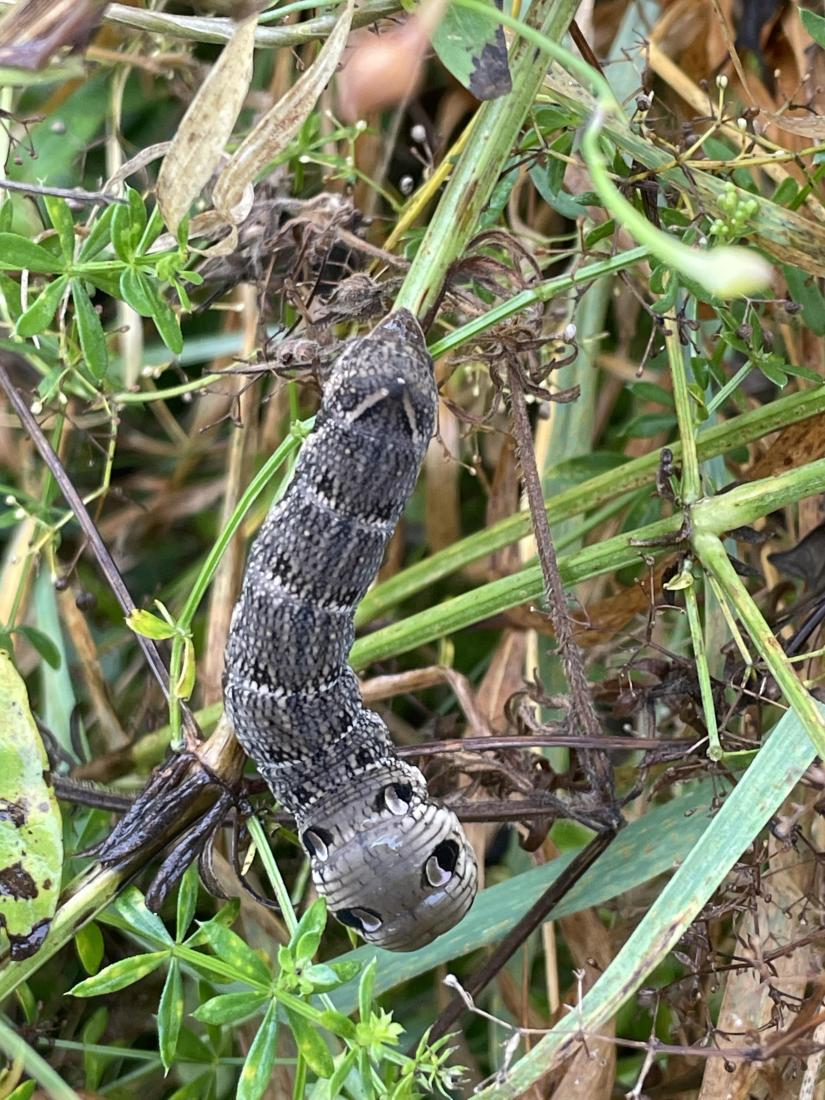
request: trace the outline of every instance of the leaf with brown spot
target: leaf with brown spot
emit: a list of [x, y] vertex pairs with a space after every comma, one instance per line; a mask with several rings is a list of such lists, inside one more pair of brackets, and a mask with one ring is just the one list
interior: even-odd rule
[[483, 101], [497, 98], [509, 93], [512, 87], [507, 48], [503, 27], [490, 16], [452, 4], [447, 8], [432, 38], [432, 44], [440, 60], [455, 78], [476, 98]]
[[234, 226], [239, 223], [238, 209], [244, 197], [244, 193], [264, 167], [284, 150], [308, 117], [336, 69], [348, 37], [352, 21], [355, 0], [348, 0], [347, 4], [315, 61], [300, 77], [283, 97], [264, 116], [236, 150], [223, 170], [214, 188], [213, 199], [215, 208]]
[[254, 41], [257, 17], [253, 14], [241, 21], [185, 113], [160, 170], [157, 185], [158, 202], [167, 226], [175, 233], [181, 221], [216, 169], [244, 102], [253, 74]]
[[30, 710], [25, 686], [7, 653], [0, 650], [0, 814], [0, 936], [5, 932], [13, 959], [23, 959], [38, 950], [46, 935], [56, 908], [61, 880], [63, 848], [61, 816], [53, 790], [46, 780], [48, 760]]

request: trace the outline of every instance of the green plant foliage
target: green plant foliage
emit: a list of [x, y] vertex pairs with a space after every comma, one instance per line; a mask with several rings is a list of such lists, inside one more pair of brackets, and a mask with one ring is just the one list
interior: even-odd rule
[[30, 709], [25, 686], [5, 649], [0, 649], [0, 709], [3, 725], [0, 740], [0, 919], [0, 934], [14, 959], [23, 959], [36, 953], [48, 934], [57, 903], [62, 877], [63, 849], [60, 811], [52, 788], [47, 779], [48, 760]]

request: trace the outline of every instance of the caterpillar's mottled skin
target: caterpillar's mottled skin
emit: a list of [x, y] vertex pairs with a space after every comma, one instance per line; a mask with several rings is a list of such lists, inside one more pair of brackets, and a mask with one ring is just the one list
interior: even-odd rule
[[293, 814], [310, 859], [314, 883], [335, 916], [371, 942], [393, 950], [410, 950], [428, 942], [459, 921], [474, 900], [477, 872], [474, 856], [452, 811], [430, 800], [422, 772], [398, 759], [383, 719], [363, 706], [356, 677], [346, 662], [354, 637], [353, 614], [379, 568], [387, 542], [411, 493], [435, 422], [437, 399], [432, 367], [419, 324], [406, 310], [386, 317], [369, 335], [348, 345], [330, 370], [315, 428], [302, 450], [292, 482], [282, 500], [272, 508], [251, 550], [241, 595], [233, 615], [225, 662], [225, 705], [238, 738], [279, 801]]

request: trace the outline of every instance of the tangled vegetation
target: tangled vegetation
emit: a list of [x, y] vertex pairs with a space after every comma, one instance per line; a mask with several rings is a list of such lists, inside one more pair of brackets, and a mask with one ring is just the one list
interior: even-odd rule
[[[0, 20], [0, 387], [0, 538], [0, 1097], [288, 1098], [539, 1097], [817, 1097], [823, 1043], [822, 908], [825, 588], [824, 126], [825, 20], [814, 4], [704, 0], [534, 0], [526, 11], [478, 0], [387, 1], [150, 7], [56, 2], [47, 14], [21, 0]], [[326, 917], [293, 829], [245, 761], [222, 715], [222, 657], [249, 540], [286, 484], [316, 411], [322, 376], [345, 340], [400, 306], [415, 312], [426, 329], [441, 395], [439, 433], [377, 582], [359, 607], [351, 661], [401, 749], [463, 820], [483, 870], [483, 891], [458, 927], [409, 955], [370, 949]]]

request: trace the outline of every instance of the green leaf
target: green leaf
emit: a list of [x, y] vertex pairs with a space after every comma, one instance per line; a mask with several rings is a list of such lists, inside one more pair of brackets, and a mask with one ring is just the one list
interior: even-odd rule
[[235, 970], [239, 979], [245, 979], [254, 984], [269, 986], [271, 979], [270, 971], [262, 960], [239, 936], [223, 925], [208, 922], [200, 926], [207, 942], [221, 962]]
[[45, 330], [50, 325], [61, 298], [65, 292], [69, 277], [64, 275], [47, 284], [38, 296], [20, 317], [16, 325], [16, 332], [18, 336], [25, 338], [35, 335]]
[[111, 993], [127, 987], [154, 972], [169, 956], [169, 951], [158, 951], [133, 956], [113, 963], [95, 975], [83, 980], [68, 991], [72, 996], [85, 997]]
[[106, 207], [92, 222], [87, 235], [81, 246], [78, 257], [79, 261], [84, 262], [91, 261], [110, 244], [112, 236], [112, 222], [116, 208], [116, 203]]
[[230, 1023], [236, 1023], [256, 1014], [270, 998], [268, 994], [255, 994], [247, 991], [217, 995], [199, 1006], [192, 1014], [197, 1019], [205, 1024], [222, 1025]]
[[764, 356], [753, 360], [753, 365], [766, 377], [777, 386], [781, 388], [787, 384], [788, 380], [788, 376], [782, 368], [777, 365], [770, 357]]
[[174, 1060], [184, 1011], [184, 1002], [180, 969], [178, 960], [172, 957], [160, 1000], [157, 1017], [159, 1051], [164, 1068], [167, 1074]]
[[341, 984], [342, 980], [332, 967], [323, 963], [317, 963], [309, 966], [305, 966], [301, 972], [302, 978], [312, 983], [314, 991], [319, 992], [327, 991], [335, 988]]
[[21, 290], [19, 282], [0, 270], [0, 294], [6, 305], [11, 320], [16, 321], [22, 313], [21, 296]]
[[800, 268], [790, 265], [783, 265], [783, 272], [790, 295], [794, 302], [802, 306], [802, 319], [806, 327], [819, 337], [825, 335], [825, 300], [820, 290], [816, 279]]
[[55, 670], [60, 668], [61, 662], [60, 651], [53, 641], [42, 631], [36, 628], [24, 625], [12, 628], [14, 633], [24, 636], [48, 665]]
[[14, 233], [0, 233], [0, 269], [9, 270], [26, 270], [38, 273], [59, 273], [65, 269], [60, 259], [44, 247]]
[[432, 36], [432, 45], [445, 68], [478, 100], [490, 100], [508, 94], [513, 87], [508, 63], [507, 46], [502, 25], [492, 18], [455, 4], [448, 4]]
[[800, 7], [799, 12], [804, 28], [811, 37], [820, 47], [825, 48], [825, 18], [808, 9]]
[[161, 295], [154, 284], [151, 288], [154, 301], [154, 307], [152, 318], [159, 334], [165, 345], [175, 354], [180, 354], [183, 349], [183, 339], [178, 319], [174, 311]]
[[0, 205], [0, 232], [6, 233], [11, 230], [14, 218], [14, 205], [11, 199], [7, 197]]
[[269, 1083], [277, 1051], [277, 1031], [278, 1027], [277, 1002], [271, 999], [268, 1009], [251, 1045], [239, 1078], [236, 1094], [236, 1100], [259, 1100]]
[[187, 635], [184, 639], [184, 647], [180, 672], [174, 687], [175, 694], [179, 699], [188, 700], [194, 688], [196, 676], [196, 661], [194, 645], [191, 638]]
[[302, 916], [291, 939], [290, 946], [293, 950], [296, 965], [300, 966], [310, 961], [317, 952], [326, 923], [327, 914], [325, 900], [319, 896], [308, 908]]
[[176, 908], [176, 942], [182, 941], [194, 917], [198, 895], [198, 876], [196, 864], [192, 864], [184, 874], [181, 880], [178, 892]]
[[117, 257], [128, 264], [134, 259], [135, 244], [130, 233], [131, 215], [128, 204], [116, 204], [114, 208], [111, 224], [111, 239]]
[[152, 942], [172, 946], [173, 941], [161, 918], [147, 907], [143, 895], [137, 887], [130, 886], [111, 904], [110, 911], [118, 916], [130, 930]]
[[50, 222], [57, 233], [61, 251], [65, 260], [69, 262], [74, 258], [75, 237], [74, 220], [70, 209], [65, 199], [54, 196], [44, 196], [44, 203]]
[[85, 290], [82, 280], [72, 279], [71, 284], [72, 296], [75, 309], [75, 318], [80, 344], [86, 363], [95, 379], [99, 381], [105, 377], [108, 366], [108, 351], [104, 332], [100, 319]]
[[377, 959], [373, 956], [365, 967], [361, 976], [358, 987], [358, 1003], [359, 1015], [362, 1020], [367, 1020], [372, 1010], [374, 985], [377, 966]]
[[176, 1090], [170, 1095], [169, 1100], [203, 1100], [203, 1098], [209, 1096], [209, 1084], [212, 1074], [208, 1072], [199, 1075], [191, 1081]]
[[0, 713], [4, 717], [0, 741], [0, 803], [8, 808], [0, 817], [0, 874], [3, 887], [0, 891], [0, 926], [9, 942], [12, 960], [24, 959], [35, 953], [44, 941], [54, 915], [61, 883], [63, 853], [61, 816], [53, 790], [46, 780], [49, 764], [40, 736], [30, 710], [25, 684], [17, 672], [7, 652], [0, 650]]
[[[427, 946], [412, 952], [397, 954], [367, 944], [347, 954], [337, 961], [372, 963], [374, 983], [367, 974], [358, 987], [353, 982], [330, 994], [336, 1009], [349, 1015], [357, 1006], [363, 1020], [368, 1018], [375, 999], [393, 987], [441, 965], [454, 965], [454, 959], [499, 941], [562, 872], [576, 854], [570, 850], [546, 864], [481, 891], [464, 921]], [[715, 796], [712, 783], [701, 783], [669, 802], [652, 808], [642, 817], [625, 826], [605, 852], [552, 912], [555, 917], [568, 916], [599, 905], [660, 875], [670, 873], [706, 830]]]
[[103, 937], [99, 926], [96, 922], [92, 921], [78, 930], [75, 935], [75, 946], [82, 965], [88, 975], [95, 975], [99, 970], [103, 958], [104, 948]]
[[122, 272], [120, 278], [120, 295], [140, 316], [149, 317], [153, 315], [154, 304], [151, 292], [151, 284], [149, 278], [140, 270], [132, 266], [126, 266]]
[[156, 640], [164, 640], [174, 637], [176, 633], [175, 628], [164, 620], [144, 609], [135, 609], [128, 614], [125, 620], [128, 627], [137, 634]]
[[126, 186], [124, 192], [129, 207], [130, 219], [130, 230], [136, 244], [140, 239], [147, 225], [147, 214], [143, 198], [136, 189]]
[[285, 1010], [299, 1054], [303, 1057], [309, 1067], [320, 1077], [326, 1078], [331, 1077], [334, 1071], [334, 1063], [326, 1043], [311, 1021], [287, 1007]]
[[354, 1042], [356, 1037], [356, 1025], [349, 1017], [335, 1010], [328, 1010], [321, 1011], [319, 1019], [320, 1025], [332, 1033], [337, 1035], [349, 1042]]
[[15, 1088], [12, 1092], [8, 1094], [7, 1100], [31, 1100], [36, 1088], [36, 1080], [30, 1080], [22, 1083]]

